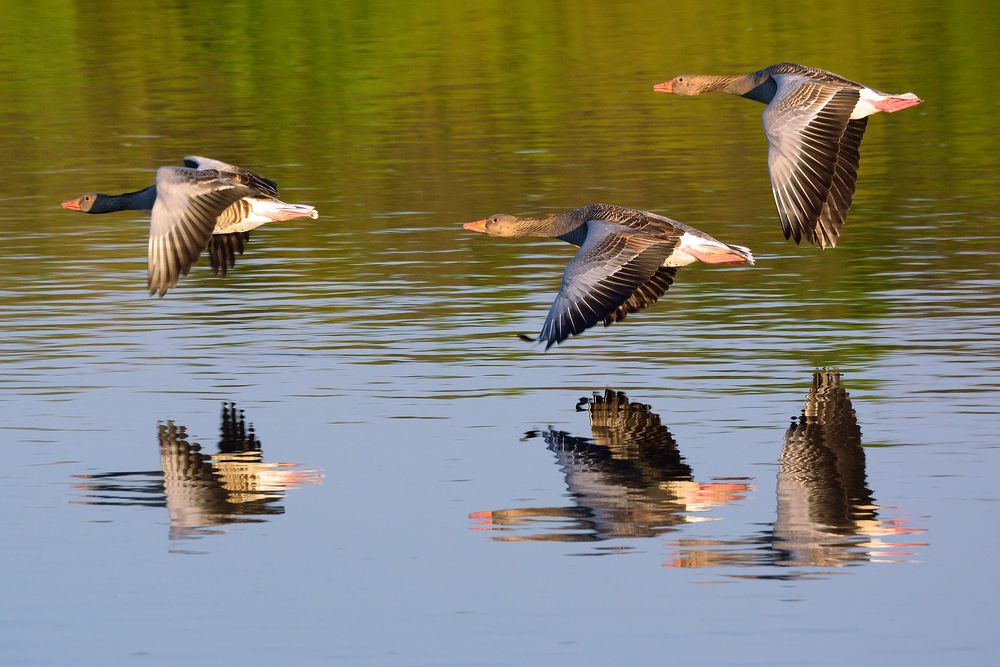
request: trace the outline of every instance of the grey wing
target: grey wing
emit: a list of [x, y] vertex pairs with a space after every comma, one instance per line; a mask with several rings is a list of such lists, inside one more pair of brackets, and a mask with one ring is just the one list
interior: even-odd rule
[[[859, 96], [858, 90], [830, 84], [816, 83], [804, 77], [791, 75], [776, 75], [777, 93], [763, 113], [763, 122], [769, 145], [769, 168], [773, 191], [785, 238], [793, 237], [798, 244], [804, 236], [810, 242], [824, 245], [832, 234], [829, 230], [817, 233], [817, 225], [826, 230], [819, 220], [828, 202], [838, 169], [840, 146]], [[852, 193], [857, 170], [845, 162], [840, 174], [833, 209], [846, 211], [844, 192], [848, 190]], [[835, 214], [827, 212], [827, 221], [838, 219]], [[858, 134], [855, 144], [861, 142]]]
[[672, 283], [677, 272], [677, 267], [660, 267], [651, 278], [637, 288], [635, 292], [620, 306], [604, 319], [604, 326], [624, 320], [628, 314], [634, 313], [652, 305], [667, 291]]
[[865, 118], [850, 120], [840, 142], [836, 167], [829, 194], [819, 218], [816, 231], [816, 242], [822, 248], [828, 246], [835, 247], [846, 220], [846, 216], [852, 202], [855, 189], [860, 158], [859, 147], [869, 119]]
[[207, 249], [213, 274], [225, 276], [229, 269], [233, 268], [236, 256], [244, 254], [245, 246], [250, 237], [250, 232], [236, 232], [224, 234], [213, 234], [208, 243]]
[[158, 293], [163, 296], [167, 290], [175, 286], [179, 277], [186, 274], [209, 243], [219, 214], [236, 201], [253, 192], [236, 177], [215, 171], [206, 171], [177, 167], [161, 167], [157, 172], [157, 198], [152, 210], [148, 254], [148, 288], [151, 294]]
[[545, 342], [547, 349], [573, 335], [577, 335], [614, 314], [632, 297], [634, 293], [657, 273], [666, 257], [672, 252], [677, 241], [653, 237], [609, 221], [592, 220], [585, 223], [588, 229], [586, 239], [578, 252], [566, 267], [560, 291], [551, 307], [538, 339]]
[[275, 182], [247, 169], [234, 165], [210, 158], [199, 156], [185, 156], [184, 165], [189, 168], [201, 170], [212, 170], [240, 175], [253, 187], [262, 193], [272, 197], [278, 197], [278, 186]]

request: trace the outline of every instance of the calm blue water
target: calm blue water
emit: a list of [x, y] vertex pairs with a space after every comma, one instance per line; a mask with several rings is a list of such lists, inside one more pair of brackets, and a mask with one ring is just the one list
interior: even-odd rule
[[[253, 16], [234, 6], [222, 22], [207, 9], [163, 7], [110, 11], [108, 38], [93, 39], [97, 17], [65, 10], [32, 21], [9, 7], [0, 35], [32, 34], [28, 53], [0, 50], [0, 69], [11, 82], [0, 153], [8, 188], [0, 194], [0, 441], [3, 445], [0, 658], [6, 664], [346, 664], [373, 665], [645, 664], [987, 664], [995, 657], [997, 452], [1000, 421], [1000, 243], [991, 92], [964, 86], [992, 61], [991, 19], [955, 11], [861, 9], [871, 43], [912, 40], [908, 53], [858, 50], [850, 12], [824, 10], [822, 39], [802, 30], [817, 23], [799, 8], [771, 25], [748, 5], [713, 12], [685, 3], [671, 16], [656, 2], [622, 8], [554, 5], [302, 8]], [[825, 67], [881, 88], [917, 91], [925, 105], [870, 122], [857, 194], [841, 246], [822, 253], [782, 241], [771, 201], [758, 107], [741, 100], [672, 99], [650, 93], [651, 84], [683, 71], [737, 72], [788, 59]], [[515, 336], [539, 330], [572, 249], [555, 242], [510, 241], [463, 233], [460, 224], [496, 212], [527, 213], [577, 207], [595, 199], [653, 209], [755, 250], [756, 268], [690, 267], [655, 308], [544, 353]], [[90, 190], [121, 192], [146, 186], [154, 170], [192, 152], [237, 162], [279, 180], [286, 200], [315, 204], [322, 217], [261, 229], [229, 277], [214, 278], [200, 265], [163, 300], [144, 296], [146, 219], [141, 214], [85, 216], [60, 210], [57, 203]], [[953, 81], [934, 75], [942, 66], [962, 73]], [[942, 21], [940, 42], [920, 41]]]

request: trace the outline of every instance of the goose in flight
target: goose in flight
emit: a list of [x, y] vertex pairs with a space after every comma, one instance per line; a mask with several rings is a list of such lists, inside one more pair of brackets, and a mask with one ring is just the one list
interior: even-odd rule
[[836, 246], [854, 194], [860, 157], [859, 148], [870, 115], [880, 112], [893, 113], [922, 103], [914, 93], [893, 94], [881, 92], [824, 70], [782, 62], [745, 75], [681, 75], [653, 87], [656, 92], [683, 95], [696, 95], [716, 91], [739, 95], [765, 104], [763, 123], [769, 146], [768, 161], [772, 188], [785, 238], [793, 238], [798, 245], [803, 238], [822, 248]]
[[606, 204], [592, 204], [576, 210], [539, 217], [523, 217], [501, 214], [462, 225], [464, 229], [501, 237], [540, 237], [557, 238], [581, 247], [565, 269], [561, 287], [537, 339], [548, 348], [601, 322], [607, 326], [651, 305], [670, 288], [678, 267], [698, 261], [711, 264], [755, 263], [749, 248], [723, 243], [687, 225], [653, 213]]
[[162, 297], [198, 259], [203, 250], [208, 249], [213, 272], [224, 274], [234, 265], [236, 255], [242, 253], [250, 231], [266, 223], [304, 217], [317, 218], [318, 214], [314, 206], [289, 204], [278, 199], [277, 184], [246, 169], [209, 158], [190, 156], [183, 159], [185, 167], [165, 166], [157, 170], [155, 184], [139, 191], [115, 195], [89, 193], [62, 203], [61, 208], [95, 214], [132, 210], [151, 210], [151, 218], [148, 249], [148, 288], [151, 295], [157, 293]]

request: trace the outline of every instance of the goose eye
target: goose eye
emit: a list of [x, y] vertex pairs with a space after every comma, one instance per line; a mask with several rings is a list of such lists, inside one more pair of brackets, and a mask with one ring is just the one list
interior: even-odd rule
[[491, 222], [495, 222], [494, 223], [498, 222], [498, 217], [493, 217], [492, 219], [491, 217]]

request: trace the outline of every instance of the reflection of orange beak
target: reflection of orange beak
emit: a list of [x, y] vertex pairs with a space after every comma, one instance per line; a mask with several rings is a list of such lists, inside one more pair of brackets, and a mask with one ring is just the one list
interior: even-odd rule
[[655, 84], [653, 88], [654, 92], [673, 94], [672, 85], [672, 81], [667, 81], [657, 84]]
[[485, 230], [487, 219], [480, 220], [466, 223], [463, 224], [463, 229], [476, 232], [485, 233], [486, 229]]
[[468, 515], [470, 519], [474, 520], [474, 525], [469, 529], [476, 531], [489, 531], [494, 530], [498, 527], [504, 525], [502, 521], [498, 522], [494, 520], [494, 513], [491, 511], [480, 511], [473, 512]]
[[69, 210], [73, 210], [77, 211], [81, 210], [80, 202], [81, 198], [66, 201], [61, 204], [61, 208]]

